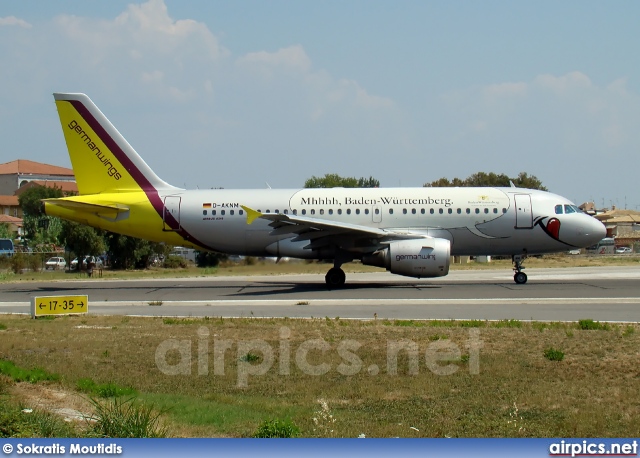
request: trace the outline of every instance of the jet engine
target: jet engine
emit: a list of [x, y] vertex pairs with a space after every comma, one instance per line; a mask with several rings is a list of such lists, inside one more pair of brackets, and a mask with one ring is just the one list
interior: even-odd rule
[[391, 242], [388, 247], [362, 257], [362, 264], [383, 267], [394, 274], [412, 277], [424, 278], [444, 276], [448, 274], [450, 262], [450, 241], [442, 238], [423, 238], [419, 239], [404, 240]]

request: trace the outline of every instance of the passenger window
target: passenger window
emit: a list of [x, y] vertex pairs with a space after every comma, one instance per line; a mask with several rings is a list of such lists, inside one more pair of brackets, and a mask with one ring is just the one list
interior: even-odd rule
[[484, 211], [485, 214], [488, 214], [489, 212], [489, 208], [485, 208]]
[[407, 209], [405, 209], [407, 208], [403, 209], [403, 214], [407, 214]]
[[411, 210], [412, 214], [416, 214], [416, 209], [413, 209]]
[[467, 215], [468, 214], [472, 213], [471, 212], [471, 211], [468, 207], [466, 210]]
[[439, 214], [443, 214], [444, 213], [442, 208], [439, 209]]
[[342, 213], [342, 209], [338, 209], [337, 211], [338, 215], [341, 215]]
[[430, 214], [434, 214], [434, 210], [432, 207], [430, 210]]
[[503, 214], [506, 214], [507, 212], [507, 208], [503, 208], [502, 211]]
[[315, 215], [315, 209], [311, 209], [310, 212], [311, 215]]
[[303, 214], [301, 215], [306, 215], [306, 209], [303, 209], [301, 213]]
[[425, 210], [423, 207], [421, 210], [421, 214], [425, 215], [423, 214], [425, 214]]
[[324, 215], [324, 209], [320, 209], [319, 212], [320, 215]]
[[220, 212], [221, 215], [225, 215], [225, 210], [221, 210], [221, 214]]
[[269, 209], [267, 209], [265, 213], [269, 214], [270, 213], [271, 213]]
[[393, 214], [393, 210], [391, 207], [389, 210], [389, 214], [392, 215]]
[[203, 210], [203, 215], [207, 215], [207, 210]]
[[331, 209], [329, 209], [328, 212], [329, 215], [333, 215], [333, 210]]
[[558, 214], [563, 214], [563, 206], [561, 205], [556, 205], [555, 208], [555, 213]]
[[377, 215], [380, 214], [380, 211], [377, 207], [375, 210], [375, 214]]
[[368, 208], [364, 210], [365, 214], [369, 214], [369, 209]]
[[564, 206], [565, 212], [566, 214], [573, 213], [575, 213], [575, 211], [572, 207], [571, 205], [566, 205]]
[[496, 208], [494, 208], [493, 211], [494, 214], [497, 214], [498, 213], [498, 209]]
[[350, 215], [351, 213], [351, 209], [347, 209], [346, 211], [347, 215]]
[[360, 209], [356, 209], [355, 212], [358, 216], [360, 213]]
[[460, 208], [457, 209], [457, 214], [461, 214], [462, 212]]
[[274, 212], [274, 213], [279, 214], [280, 214], [280, 212], [277, 208]]
[[243, 210], [239, 210], [239, 215], [241, 215], [241, 217], [244, 213], [244, 211]]
[[284, 212], [285, 215], [288, 215], [288, 209], [285, 209]]
[[230, 210], [230, 215], [234, 215], [234, 210]]
[[452, 214], [453, 213], [453, 209], [449, 208], [448, 210], [448, 214]]
[[297, 209], [294, 209], [293, 212], [294, 215], [297, 215]]
[[479, 214], [480, 213], [480, 209], [478, 208], [476, 208], [475, 211], [476, 214]]
[[214, 217], [216, 214], [216, 210], [212, 210], [212, 213], [211, 213]]

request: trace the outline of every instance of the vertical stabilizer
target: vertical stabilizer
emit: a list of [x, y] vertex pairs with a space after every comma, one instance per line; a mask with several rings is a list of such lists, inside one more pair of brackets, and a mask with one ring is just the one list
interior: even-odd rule
[[144, 191], [148, 193], [163, 189], [169, 190], [176, 189], [159, 178], [91, 100], [87, 95], [78, 93], [53, 93], [80, 195], [121, 192]]

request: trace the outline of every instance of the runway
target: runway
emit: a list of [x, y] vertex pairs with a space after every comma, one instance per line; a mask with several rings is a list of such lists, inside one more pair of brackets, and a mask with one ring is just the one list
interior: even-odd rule
[[213, 317], [279, 317], [302, 318], [321, 317], [363, 319], [451, 319], [570, 321], [590, 318], [599, 321], [640, 322], [640, 266], [551, 269], [526, 269], [530, 281], [524, 285], [515, 285], [510, 270], [452, 271], [448, 277], [419, 280], [382, 273], [348, 274], [346, 287], [338, 290], [327, 290], [322, 275], [302, 275], [129, 280], [108, 280], [92, 279], [69, 281], [0, 283], [0, 313], [29, 313], [30, 297], [60, 295], [89, 295], [89, 313], [115, 315]]

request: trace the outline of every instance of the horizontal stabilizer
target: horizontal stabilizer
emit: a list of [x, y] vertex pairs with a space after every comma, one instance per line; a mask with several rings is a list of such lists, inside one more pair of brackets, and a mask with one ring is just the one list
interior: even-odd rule
[[120, 214], [124, 213], [129, 211], [129, 207], [121, 204], [101, 203], [90, 203], [73, 200], [73, 198], [56, 198], [52, 199], [44, 199], [43, 202], [47, 205], [51, 205], [61, 207], [72, 210], [76, 212], [92, 214], [112, 220], [116, 220]]

